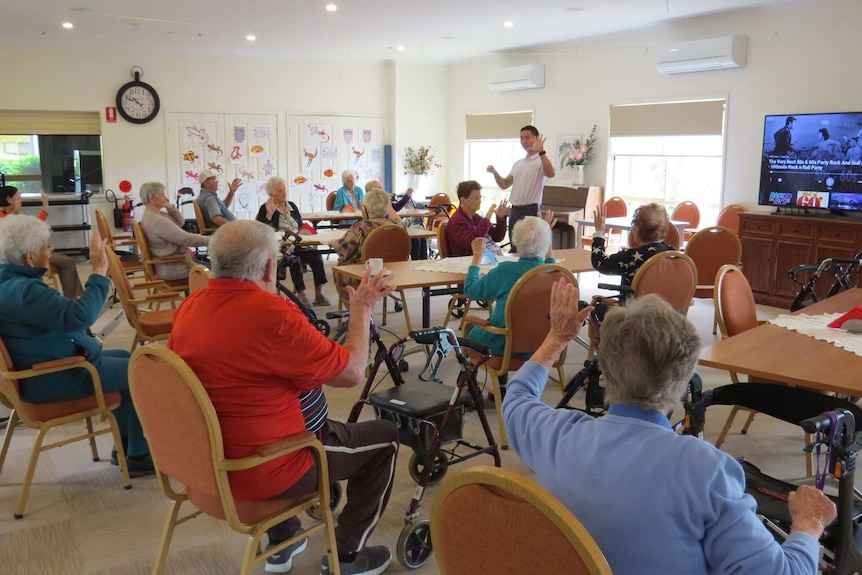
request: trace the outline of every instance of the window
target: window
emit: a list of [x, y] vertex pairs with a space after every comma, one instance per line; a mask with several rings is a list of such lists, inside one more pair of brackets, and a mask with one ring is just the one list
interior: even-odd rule
[[609, 143], [610, 154], [608, 187], [610, 194], [623, 197], [632, 209], [645, 203], [656, 202], [672, 208], [686, 200], [696, 202], [701, 212], [701, 228], [715, 221], [720, 210], [724, 141], [723, 131], [725, 100], [707, 100], [703, 101], [617, 106], [611, 106], [611, 135]]
[[686, 200], [693, 201], [700, 208], [702, 224], [715, 221], [720, 210], [721, 185], [723, 161], [723, 136], [710, 136], [616, 137], [611, 139], [611, 162], [613, 194], [624, 198], [632, 208], [645, 203], [655, 202], [672, 207]]

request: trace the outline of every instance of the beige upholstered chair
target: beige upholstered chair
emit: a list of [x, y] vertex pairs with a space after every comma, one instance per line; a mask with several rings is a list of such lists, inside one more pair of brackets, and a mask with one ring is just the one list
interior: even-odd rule
[[431, 537], [440, 575], [514, 575], [564, 572], [568, 575], [611, 575], [611, 569], [597, 544], [576, 517], [555, 498], [535, 482], [509, 470], [488, 466], [473, 466], [447, 478], [437, 490], [431, 510]]
[[[694, 234], [686, 245], [685, 254], [693, 260], [696, 266], [699, 281], [694, 294], [694, 298], [714, 298], [714, 279], [720, 268], [726, 264], [738, 265], [741, 259], [742, 251], [742, 245], [738, 236], [729, 229], [715, 226], [703, 229]], [[713, 334], [717, 333], [718, 319], [718, 312], [716, 308], [714, 315]]]

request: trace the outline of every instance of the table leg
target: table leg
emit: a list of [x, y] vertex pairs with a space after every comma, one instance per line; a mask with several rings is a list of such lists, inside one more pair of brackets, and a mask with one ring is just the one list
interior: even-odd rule
[[577, 226], [576, 239], [575, 243], [578, 249], [583, 249], [582, 239], [586, 223], [581, 222], [577, 222]]

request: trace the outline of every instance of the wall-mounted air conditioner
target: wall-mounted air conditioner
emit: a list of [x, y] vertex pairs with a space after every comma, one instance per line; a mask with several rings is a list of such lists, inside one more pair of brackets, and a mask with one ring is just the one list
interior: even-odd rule
[[488, 72], [488, 86], [491, 91], [500, 92], [540, 88], [544, 88], [544, 64], [536, 64], [496, 69]]
[[657, 59], [657, 68], [659, 72], [666, 74], [676, 74], [745, 67], [747, 57], [747, 36], [741, 35], [735, 35], [701, 40], [673, 43], [660, 47]]

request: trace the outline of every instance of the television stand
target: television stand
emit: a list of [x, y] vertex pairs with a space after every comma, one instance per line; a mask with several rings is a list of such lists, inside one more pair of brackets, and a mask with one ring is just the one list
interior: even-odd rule
[[[828, 257], [850, 258], [862, 248], [862, 221], [846, 217], [837, 217], [828, 213], [824, 216], [774, 214], [744, 212], [740, 214], [739, 236], [743, 246], [742, 262], [744, 273], [751, 285], [756, 303], [785, 308], [789, 308], [800, 287], [789, 279], [787, 271], [795, 265], [817, 263]], [[829, 283], [828, 278], [823, 278], [823, 285], [818, 285], [818, 295], [825, 295]]]

